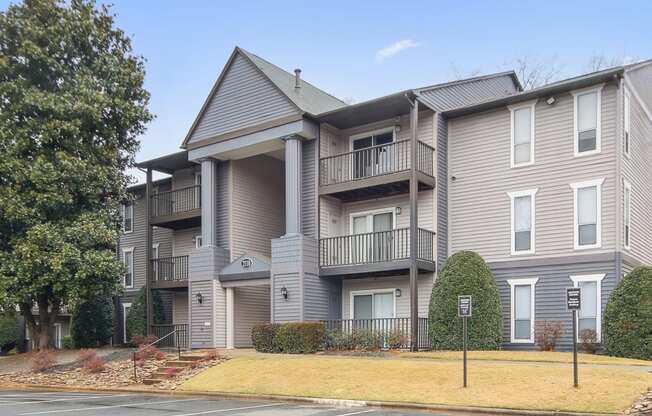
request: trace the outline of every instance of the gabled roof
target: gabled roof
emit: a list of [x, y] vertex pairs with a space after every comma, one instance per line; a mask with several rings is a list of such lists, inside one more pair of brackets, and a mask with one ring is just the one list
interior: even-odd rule
[[239, 47], [235, 48], [221, 72], [182, 143], [181, 147], [185, 148], [216, 93], [225, 77], [236, 56], [241, 56], [247, 61], [282, 94], [302, 113], [313, 115], [346, 106], [344, 102], [329, 94], [315, 87], [302, 79], [300, 84], [301, 88], [295, 88], [295, 76], [263, 59]]

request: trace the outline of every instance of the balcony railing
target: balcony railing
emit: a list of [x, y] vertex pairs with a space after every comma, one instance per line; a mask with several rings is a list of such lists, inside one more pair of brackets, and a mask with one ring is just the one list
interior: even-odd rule
[[185, 256], [167, 257], [152, 259], [152, 282], [171, 282], [184, 280], [188, 280], [188, 260], [189, 256]]
[[[406, 171], [411, 168], [411, 155], [410, 140], [404, 140], [393, 143], [375, 146], [346, 153], [327, 157], [320, 160], [320, 185], [330, 185], [378, 176]], [[433, 171], [434, 149], [423, 142], [418, 142], [417, 153], [417, 169], [430, 176], [434, 176]]]
[[[410, 347], [411, 318], [377, 318], [375, 319], [358, 319], [330, 320], [322, 321], [324, 324], [328, 333], [346, 334], [349, 335], [362, 332], [370, 332], [380, 338], [380, 343], [386, 348], [395, 348], [406, 349]], [[418, 318], [418, 329], [417, 344], [419, 350], [429, 350], [431, 345], [429, 335], [429, 323], [427, 318]]]
[[168, 216], [190, 211], [201, 208], [201, 189], [200, 185], [195, 185], [187, 187], [169, 191], [160, 192], [151, 196], [152, 205], [151, 210], [152, 217], [157, 217]]
[[[327, 238], [320, 239], [320, 263], [322, 267], [388, 262], [410, 258], [410, 228], [401, 228], [392, 230]], [[417, 240], [417, 259], [434, 262], [435, 233], [424, 229], [418, 229]]]

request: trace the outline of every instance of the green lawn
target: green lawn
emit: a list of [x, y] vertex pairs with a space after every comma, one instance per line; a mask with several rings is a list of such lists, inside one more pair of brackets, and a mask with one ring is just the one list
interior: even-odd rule
[[580, 389], [572, 388], [572, 372], [568, 366], [517, 363], [503, 364], [473, 361], [469, 369], [469, 388], [462, 389], [461, 362], [408, 359], [372, 359], [314, 355], [290, 356], [257, 354], [237, 357], [201, 373], [181, 386], [181, 390], [192, 391], [279, 395], [360, 400], [376, 400], [462, 406], [472, 406], [523, 409], [618, 413], [626, 408], [652, 384], [652, 375], [639, 367], [580, 368]]

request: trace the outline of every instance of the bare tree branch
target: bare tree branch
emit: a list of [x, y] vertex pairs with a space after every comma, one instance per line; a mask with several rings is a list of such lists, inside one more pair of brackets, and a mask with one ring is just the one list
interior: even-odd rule
[[530, 90], [550, 83], [559, 79], [562, 73], [562, 67], [557, 62], [557, 58], [553, 57], [549, 59], [540, 60], [525, 56], [521, 58], [517, 58], [513, 63], [514, 70], [522, 84], [524, 90]]

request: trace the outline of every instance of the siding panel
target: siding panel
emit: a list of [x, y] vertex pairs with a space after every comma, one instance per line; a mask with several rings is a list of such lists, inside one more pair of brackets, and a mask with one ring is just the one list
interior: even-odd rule
[[241, 287], [235, 289], [235, 328], [234, 341], [235, 347], [252, 347], [251, 332], [254, 325], [270, 322], [270, 290], [269, 286], [257, 286], [255, 287]]

